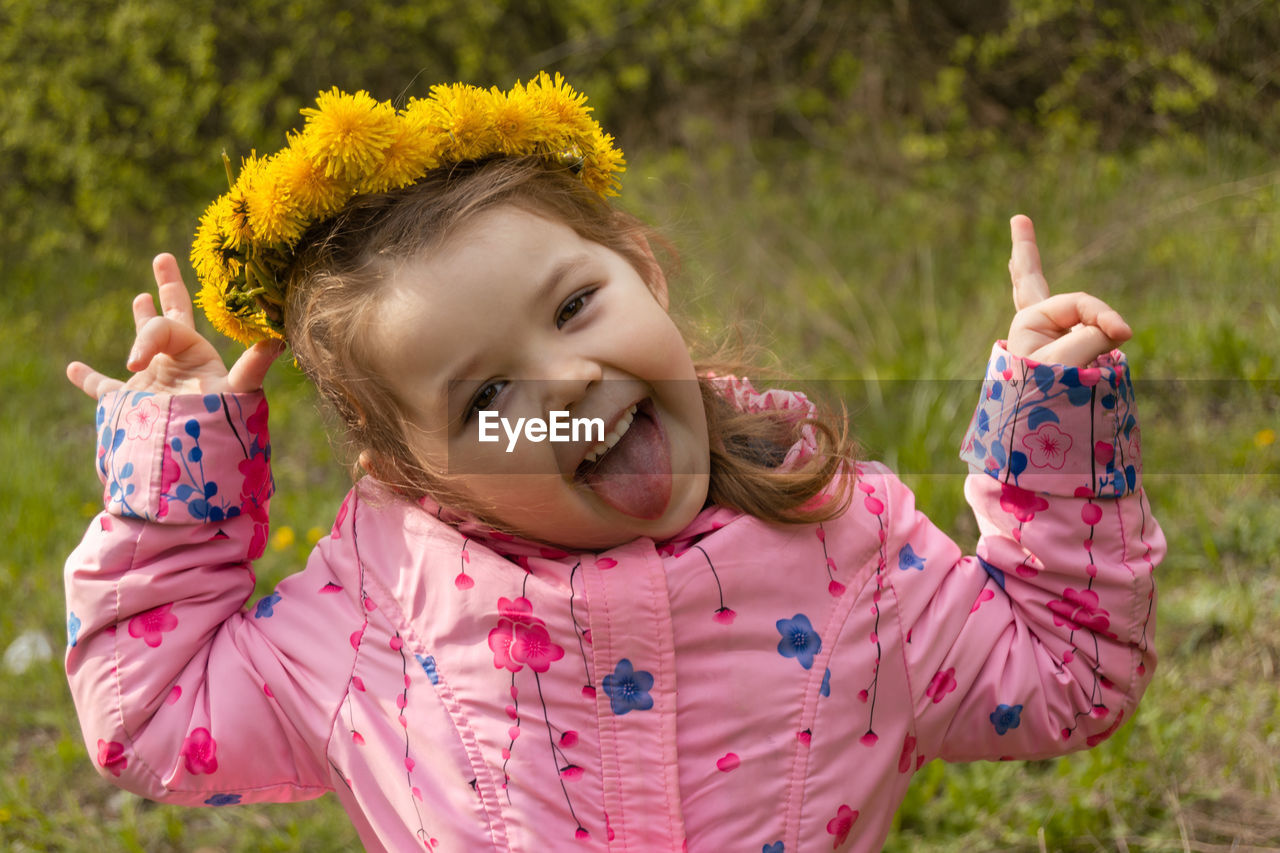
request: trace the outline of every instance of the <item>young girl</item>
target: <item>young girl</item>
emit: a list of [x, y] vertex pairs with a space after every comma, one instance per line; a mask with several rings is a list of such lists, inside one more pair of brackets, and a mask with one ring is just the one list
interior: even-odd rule
[[[447, 85], [397, 111], [362, 94], [325, 93], [281, 153], [251, 160], [202, 221], [192, 258], [204, 284], [198, 300], [218, 327], [253, 345], [229, 371], [193, 326], [192, 305], [171, 255], [155, 259], [161, 313], [144, 293], [133, 302], [137, 331], [125, 384], [73, 362], [68, 378], [98, 401], [98, 458], [107, 505], [67, 564], [68, 672], [88, 747], [104, 777], [145, 797], [198, 806], [303, 799], [336, 791], [368, 849], [875, 850], [881, 845], [913, 773], [931, 759], [1043, 758], [1098, 744], [1129, 718], [1153, 670], [1153, 570], [1165, 546], [1139, 484], [1141, 467], [1129, 369], [1112, 347], [1131, 333], [1118, 314], [1087, 294], [1048, 295], [1029, 219], [1012, 220], [1015, 315], [1007, 342], [997, 343], [962, 455], [974, 469], [965, 486], [983, 536], [969, 557], [914, 509], [912, 494], [882, 465], [853, 461], [839, 419], [818, 419], [805, 397], [699, 371], [667, 311], [668, 287], [644, 228], [606, 203], [623, 160], [569, 87], [544, 75], [507, 93]], [[346, 421], [365, 469], [305, 567], [247, 610], [272, 493], [266, 403], [258, 388], [282, 341]], [[555, 437], [555, 414], [601, 422], [597, 432]]]

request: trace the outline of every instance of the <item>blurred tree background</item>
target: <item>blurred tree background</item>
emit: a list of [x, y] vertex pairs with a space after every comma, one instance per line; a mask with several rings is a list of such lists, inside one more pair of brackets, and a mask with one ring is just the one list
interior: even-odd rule
[[1076, 145], [1129, 149], [1172, 135], [1231, 131], [1274, 149], [1280, 137], [1280, 12], [1274, 0], [1081, 2], [1077, 0], [901, 0], [881, 2], [730, 0], [423, 0], [410, 4], [340, 0], [257, 0], [251, 3], [179, 0], [5, 0], [0, 15], [0, 160], [5, 241], [24, 250], [119, 251], [189, 230], [192, 215], [225, 181], [218, 154], [275, 149], [320, 88], [366, 89], [377, 98], [404, 100], [446, 79], [506, 86], [543, 68], [561, 70], [596, 106], [597, 116], [625, 147], [700, 146], [709, 133], [746, 150], [766, 142], [793, 141], [845, 154], [850, 165], [900, 171], [913, 159], [967, 156], [996, 147], [1031, 150]]
[[[1280, 850], [1280, 442], [1280, 302], [1280, 0], [420, 0], [110, 0], [0, 0], [0, 400], [0, 542], [0, 848], [8, 850], [345, 850], [356, 840], [335, 803], [192, 810], [152, 805], [97, 780], [78, 729], [56, 649], [65, 630], [61, 564], [96, 510], [90, 403], [64, 383], [62, 365], [74, 357], [119, 375], [132, 330], [129, 296], [152, 286], [145, 259], [167, 248], [183, 262], [200, 210], [227, 185], [221, 157], [277, 150], [319, 90], [335, 86], [401, 102], [449, 80], [505, 87], [542, 69], [564, 72], [629, 156], [621, 203], [664, 229], [682, 253], [681, 310], [695, 328], [755, 323], [791, 375], [863, 381], [845, 392], [862, 445], [903, 473], [930, 517], [968, 544], [977, 530], [960, 494], [955, 453], [988, 342], [1008, 328], [1007, 217], [1018, 210], [1034, 215], [1051, 286], [1094, 291], [1120, 308], [1136, 330], [1127, 347], [1141, 385], [1148, 490], [1171, 545], [1160, 575], [1160, 672], [1135, 718], [1098, 749], [1055, 761], [923, 767], [898, 815], [889, 850]], [[303, 562], [349, 485], [306, 384], [288, 363], [268, 376], [276, 451], [272, 544], [256, 566], [259, 596]]]

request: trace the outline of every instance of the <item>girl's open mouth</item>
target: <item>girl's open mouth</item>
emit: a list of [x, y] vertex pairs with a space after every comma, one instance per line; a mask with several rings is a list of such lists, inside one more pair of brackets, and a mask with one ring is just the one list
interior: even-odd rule
[[672, 484], [670, 453], [667, 435], [651, 399], [647, 398], [632, 406], [619, 420], [604, 440], [595, 446], [575, 471], [574, 480], [590, 489], [603, 501], [623, 514], [647, 520], [661, 518], [671, 498]]

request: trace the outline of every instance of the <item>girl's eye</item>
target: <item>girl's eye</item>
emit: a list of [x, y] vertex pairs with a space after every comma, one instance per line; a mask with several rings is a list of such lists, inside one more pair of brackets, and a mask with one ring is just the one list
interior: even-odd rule
[[468, 419], [472, 418], [478, 411], [488, 408], [494, 401], [506, 383], [504, 382], [491, 382], [482, 387], [473, 399], [471, 404], [468, 409], [467, 415]]
[[556, 325], [558, 329], [584, 309], [589, 298], [595, 292], [594, 288], [575, 295], [562, 305], [556, 317]]

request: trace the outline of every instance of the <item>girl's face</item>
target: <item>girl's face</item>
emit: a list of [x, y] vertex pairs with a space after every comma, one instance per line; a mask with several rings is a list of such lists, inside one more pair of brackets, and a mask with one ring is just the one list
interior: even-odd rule
[[[374, 320], [374, 364], [408, 412], [411, 448], [437, 470], [447, 471], [455, 489], [493, 521], [534, 540], [570, 547], [600, 549], [641, 537], [666, 539], [686, 526], [705, 504], [709, 478], [708, 436], [702, 400], [688, 349], [668, 314], [665, 280], [647, 284], [627, 259], [559, 223], [505, 204], [475, 216], [434, 252], [402, 262], [392, 274]], [[552, 412], [559, 412], [566, 441], [537, 440], [526, 429], [532, 418], [553, 425]], [[603, 443], [599, 431], [571, 430], [575, 419], [603, 420]]]

